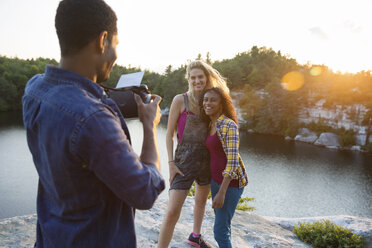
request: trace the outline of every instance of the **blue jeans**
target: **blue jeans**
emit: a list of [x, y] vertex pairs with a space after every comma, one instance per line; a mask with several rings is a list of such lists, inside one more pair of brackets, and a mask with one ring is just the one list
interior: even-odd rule
[[[230, 248], [232, 247], [230, 239], [231, 237], [231, 222], [240, 198], [245, 188], [228, 187], [226, 193], [223, 207], [220, 209], [214, 210], [215, 214], [214, 231], [214, 237], [218, 244], [220, 248]], [[215, 197], [219, 190], [220, 186], [219, 184], [212, 180], [211, 185], [211, 189], [212, 199]]]

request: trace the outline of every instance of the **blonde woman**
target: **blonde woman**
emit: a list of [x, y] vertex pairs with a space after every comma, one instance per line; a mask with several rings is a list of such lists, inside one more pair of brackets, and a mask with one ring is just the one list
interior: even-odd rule
[[[170, 188], [169, 193], [169, 200], [167, 210], [160, 231], [158, 244], [158, 248], [164, 248], [168, 246], [172, 238], [175, 226], [178, 220], [186, 197], [194, 181], [196, 182], [193, 231], [190, 235], [187, 241], [190, 245], [197, 247], [213, 247], [201, 238], [201, 228], [204, 215], [206, 202], [210, 191], [211, 175], [209, 164], [209, 153], [205, 143], [206, 138], [208, 134], [208, 128], [206, 124], [200, 117], [200, 113], [199, 100], [203, 91], [214, 87], [218, 87], [223, 91], [229, 93], [226, 82], [219, 72], [203, 61], [197, 60], [190, 63], [187, 67], [186, 72], [186, 76], [189, 86], [188, 92], [181, 94], [175, 96], [171, 104], [167, 127], [166, 142], [168, 155]], [[178, 144], [175, 154], [173, 152], [173, 139], [177, 129]]]

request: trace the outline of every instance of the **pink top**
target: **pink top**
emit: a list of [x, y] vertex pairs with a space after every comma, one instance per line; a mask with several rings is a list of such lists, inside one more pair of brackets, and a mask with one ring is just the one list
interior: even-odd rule
[[[178, 142], [180, 143], [182, 138], [183, 132], [185, 128], [187, 116], [186, 108], [181, 114], [178, 119], [177, 124], [177, 132]], [[194, 113], [190, 112], [188, 114], [195, 115]]]
[[[206, 145], [209, 151], [210, 155], [210, 166], [212, 177], [212, 178], [216, 183], [221, 185], [223, 180], [223, 171], [225, 170], [227, 162], [226, 154], [225, 153], [221, 143], [218, 137], [216, 132], [215, 134], [211, 136], [207, 136], [206, 143]], [[235, 179], [230, 182], [229, 187], [239, 187], [239, 181]]]

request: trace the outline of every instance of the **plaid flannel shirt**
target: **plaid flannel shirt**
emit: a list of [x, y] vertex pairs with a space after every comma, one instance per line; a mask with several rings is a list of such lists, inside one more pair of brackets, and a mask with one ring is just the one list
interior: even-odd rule
[[224, 115], [221, 115], [216, 121], [217, 134], [220, 141], [222, 145], [227, 158], [227, 162], [225, 170], [223, 172], [223, 177], [228, 176], [233, 179], [237, 179], [239, 182], [239, 187], [245, 187], [248, 183], [248, 178], [246, 173], [244, 164], [239, 153], [239, 133], [237, 124], [235, 122]]

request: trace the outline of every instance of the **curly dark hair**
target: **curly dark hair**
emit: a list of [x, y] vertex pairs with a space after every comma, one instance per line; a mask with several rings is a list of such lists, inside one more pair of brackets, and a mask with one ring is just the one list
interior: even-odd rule
[[99, 36], [100, 32], [107, 31], [108, 33], [108, 41], [112, 40], [113, 35], [117, 33], [117, 18], [115, 12], [102, 0], [62, 0], [58, 6], [55, 18], [55, 25], [61, 50], [61, 56], [73, 55], [83, 48], [90, 42]]
[[205, 114], [205, 112], [203, 108], [203, 102], [204, 96], [206, 93], [211, 91], [216, 93], [216, 94], [220, 96], [222, 107], [222, 114], [231, 119], [238, 125], [238, 121], [237, 116], [231, 97], [228, 92], [226, 92], [220, 89], [221, 88], [213, 87], [215, 88], [211, 88], [204, 91], [203, 92], [199, 101], [199, 105], [201, 109], [201, 115], [202, 119], [208, 122], [210, 122], [210, 121], [209, 117]]

